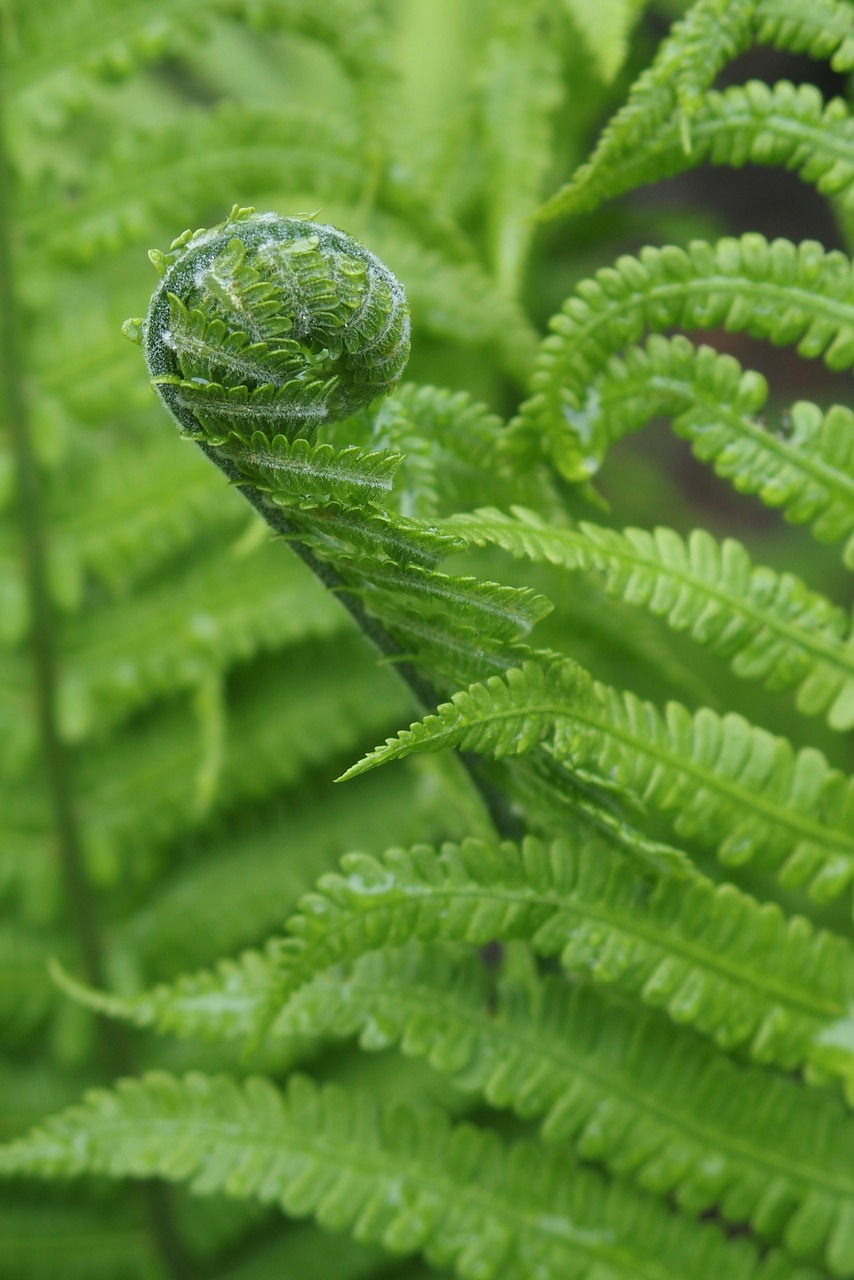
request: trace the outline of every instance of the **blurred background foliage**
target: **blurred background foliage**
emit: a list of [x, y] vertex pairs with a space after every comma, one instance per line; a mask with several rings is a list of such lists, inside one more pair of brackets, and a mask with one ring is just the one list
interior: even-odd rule
[[[148, 387], [138, 352], [120, 338], [122, 320], [143, 310], [155, 279], [144, 253], [191, 227], [216, 224], [234, 202], [289, 214], [313, 212], [364, 240], [405, 282], [414, 315], [410, 379], [463, 392], [508, 417], [523, 397], [536, 340], [577, 281], [624, 251], [747, 230], [847, 246], [852, 228], [819, 196], [787, 172], [700, 168], [573, 220], [538, 226], [529, 216], [583, 159], [684, 3], [679, 0], [421, 0], [125, 4], [91, 0], [8, 0], [0, 7], [6, 191], [2, 232], [13, 254], [1, 301], [20, 357], [2, 389], [8, 415], [15, 383], [26, 406], [42, 496], [33, 518], [43, 543], [49, 614], [36, 617], [10, 436], [0, 442], [0, 1136], [7, 1139], [117, 1073], [187, 1065], [186, 1047], [106, 1030], [51, 986], [45, 960], [54, 955], [88, 980], [129, 992], [261, 941], [340, 853], [476, 831], [483, 818], [453, 760], [428, 757], [338, 790], [330, 779], [412, 715], [406, 693], [374, 657], [340, 608], [262, 528], [191, 445], [179, 441]], [[91, 1184], [66, 1191], [2, 1191], [0, 1277], [128, 1277], [418, 1277], [423, 1271], [251, 1206]], [[601, 679], [656, 699], [739, 709], [747, 718], [817, 746], [849, 770], [852, 746], [644, 616], [608, 600], [592, 582], [509, 566], [484, 554], [477, 566], [544, 590], [558, 606], [536, 635], [569, 651]], [[792, 569], [841, 602], [849, 590], [837, 557], [714, 479], [665, 428], [654, 427], [616, 447], [600, 481], [617, 523], [737, 533], [761, 563]], [[311, 1045], [314, 1075], [367, 1083], [386, 1099], [420, 1093], [458, 1111], [470, 1104], [419, 1063]], [[769, 377], [777, 415], [796, 397], [845, 401], [839, 375], [739, 337], [713, 337]], [[760, 50], [735, 61], [726, 79], [788, 76], [845, 96], [848, 85], [823, 65]], [[194, 1067], [284, 1074], [294, 1060], [258, 1061], [216, 1046], [191, 1050]], [[47, 652], [56, 679], [46, 703], [59, 754], [45, 767], [35, 651]]]

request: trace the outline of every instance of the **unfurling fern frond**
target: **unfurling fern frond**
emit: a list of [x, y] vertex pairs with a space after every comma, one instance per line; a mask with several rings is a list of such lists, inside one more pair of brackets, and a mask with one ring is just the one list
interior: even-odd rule
[[658, 527], [654, 532], [633, 528], [620, 532], [584, 522], [575, 529], [554, 528], [532, 512], [516, 507], [512, 516], [491, 508], [455, 516], [445, 526], [477, 545], [497, 544], [517, 556], [594, 574], [610, 595], [664, 617], [670, 625], [730, 661], [738, 676], [763, 680], [769, 689], [797, 688], [799, 709], [814, 714], [827, 710], [832, 727], [844, 730], [854, 725], [854, 647], [848, 615], [824, 596], [808, 590], [796, 576], [752, 564], [748, 552], [737, 539], [720, 541], [698, 528], [685, 540], [673, 530]]
[[352, 1232], [360, 1242], [377, 1242], [396, 1254], [419, 1252], [436, 1265], [453, 1267], [461, 1277], [476, 1274], [483, 1280], [513, 1280], [521, 1274], [535, 1274], [547, 1280], [580, 1280], [604, 1272], [624, 1280], [639, 1274], [670, 1280], [717, 1280], [724, 1273], [736, 1280], [810, 1280], [779, 1253], [760, 1260], [751, 1243], [734, 1244], [714, 1227], [695, 1228], [650, 1198], [569, 1163], [567, 1157], [531, 1142], [508, 1147], [494, 1133], [467, 1125], [451, 1129], [443, 1112], [405, 1107], [379, 1108], [372, 1099], [330, 1086], [322, 1090], [303, 1077], [292, 1078], [286, 1095], [258, 1076], [240, 1084], [227, 1077], [195, 1074], [179, 1079], [161, 1072], [122, 1082], [114, 1092], [94, 1091], [85, 1105], [68, 1111], [0, 1153], [0, 1173], [65, 1177], [91, 1172], [117, 1177], [157, 1177], [188, 1182], [197, 1195], [217, 1192], [279, 1204], [291, 1217], [314, 1216], [326, 1229]]
[[232, 431], [312, 437], [321, 423], [339, 420], [389, 389], [399, 379], [409, 352], [409, 319], [402, 287], [377, 258], [341, 231], [307, 221], [235, 208], [227, 221], [212, 229], [178, 237], [167, 254], [151, 255], [163, 277], [143, 322], [129, 322], [128, 333], [142, 342], [153, 383], [171, 415], [188, 435], [219, 445]]

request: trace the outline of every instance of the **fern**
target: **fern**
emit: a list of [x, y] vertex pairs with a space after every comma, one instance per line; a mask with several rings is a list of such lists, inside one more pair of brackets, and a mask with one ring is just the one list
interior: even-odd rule
[[548, 750], [559, 760], [567, 760], [665, 812], [677, 808], [676, 831], [716, 848], [723, 863], [736, 866], [754, 858], [762, 868], [778, 868], [782, 881], [790, 886], [809, 882], [809, 892], [819, 901], [841, 894], [854, 877], [854, 857], [849, 826], [853, 792], [849, 781], [812, 748], [795, 755], [789, 743], [752, 726], [733, 712], [723, 719], [706, 707], [694, 715], [672, 701], [663, 716], [652, 704], [592, 681], [582, 669], [563, 663], [546, 670], [532, 663], [458, 694], [435, 714], [392, 739], [342, 776], [346, 778], [415, 750], [437, 750], [450, 745], [496, 756], [523, 754], [554, 731]]
[[554, 216], [579, 213], [636, 186], [678, 173], [704, 159], [738, 168], [747, 163], [786, 167], [798, 171], [803, 180], [815, 185], [820, 192], [848, 201], [854, 176], [854, 129], [847, 106], [838, 98], [825, 105], [820, 93], [810, 85], [795, 86], [784, 80], [771, 87], [758, 80], [717, 93], [709, 92], [690, 117], [691, 149], [686, 152], [677, 116], [622, 156], [621, 163], [599, 170], [593, 165], [547, 204], [542, 213]]
[[[823, 1280], [854, 1275], [852, 1142], [854, 954], [845, 891], [854, 877], [851, 774], [854, 673], [846, 571], [854, 564], [853, 420], [837, 377], [854, 363], [854, 306], [849, 253], [808, 239], [772, 239], [746, 226], [720, 239], [716, 193], [684, 224], [630, 193], [696, 166], [786, 168], [832, 202], [846, 244], [853, 169], [848, 99], [784, 81], [721, 87], [716, 78], [757, 44], [854, 67], [854, 18], [845, 0], [648, 0], [435, 0], [255, 0], [251, 3], [8, 3], [0, 27], [0, 833], [0, 1276], [255, 1280], [275, 1274], [329, 1280], [422, 1280], [429, 1273], [545, 1280]], [[842, 552], [842, 561], [679, 482], [667, 457], [620, 443], [660, 416], [718, 476]], [[803, 356], [779, 388], [751, 369], [742, 334]], [[623, 204], [560, 229], [545, 222], [593, 211], [619, 195]], [[602, 469], [613, 519], [591, 486]], [[653, 53], [661, 20], [678, 20]]]
[[[746, 1044], [755, 1060], [851, 1078], [851, 1054], [830, 1041], [845, 1022], [851, 979], [851, 950], [831, 934], [816, 934], [804, 918], [787, 918], [730, 887], [658, 873], [656, 880], [623, 862], [599, 840], [573, 847], [530, 840], [520, 849], [508, 844], [493, 848], [471, 840], [465, 845], [390, 851], [382, 862], [360, 855], [349, 856], [343, 876], [327, 876], [289, 924], [293, 938], [271, 942], [264, 953], [252, 953], [125, 1000], [71, 987], [94, 1008], [181, 1035], [246, 1038], [288, 1023], [290, 1002], [318, 974], [370, 952], [416, 939], [484, 944], [494, 940], [528, 939], [538, 955], [559, 955], [565, 968], [665, 1009], [674, 1022], [691, 1024], [725, 1048]], [[762, 968], [773, 955], [773, 973]]]
[[763, 680], [774, 689], [798, 686], [798, 708], [816, 714], [830, 706], [829, 719], [834, 728], [849, 729], [854, 721], [851, 679], [853, 658], [846, 614], [826, 598], [808, 590], [795, 576], [752, 565], [745, 547], [733, 538], [719, 543], [703, 530], [694, 530], [687, 541], [670, 529], [615, 531], [584, 522], [577, 530], [553, 529], [534, 514], [517, 507], [512, 517], [494, 509], [458, 515], [450, 526], [478, 545], [495, 543], [518, 556], [597, 574], [609, 594], [664, 617], [673, 629], [689, 631], [693, 639], [729, 659], [738, 676]]
[[[480, 1275], [509, 1277], [533, 1266], [547, 1274], [586, 1275], [600, 1263], [622, 1274], [714, 1276], [723, 1262], [724, 1238], [709, 1227], [701, 1234], [699, 1259], [683, 1226], [660, 1208], [616, 1185], [607, 1190], [594, 1174], [577, 1171], [570, 1180], [565, 1163], [530, 1145], [504, 1149], [495, 1135], [470, 1127], [450, 1131], [439, 1114], [396, 1109], [389, 1114], [336, 1090], [319, 1091], [308, 1081], [296, 1076], [285, 1099], [268, 1082], [253, 1078], [241, 1089], [228, 1079], [191, 1076], [181, 1082], [162, 1074], [127, 1083], [114, 1095], [97, 1093], [86, 1111], [69, 1114], [26, 1144], [7, 1149], [4, 1170], [72, 1175], [85, 1167], [116, 1174], [190, 1179], [198, 1194], [224, 1189], [233, 1195], [280, 1202], [294, 1217], [314, 1213], [329, 1230], [351, 1229], [362, 1242], [378, 1241], [399, 1254], [422, 1248], [429, 1260], [468, 1274], [476, 1256]], [[761, 1267], [750, 1246], [728, 1251], [735, 1275], [787, 1276], [795, 1273], [777, 1256]], [[179, 1151], [173, 1145], [175, 1116], [190, 1108], [197, 1118], [198, 1135], [188, 1132]], [[530, 1180], [533, 1172], [550, 1212], [538, 1211]], [[132, 1139], [137, 1126], [148, 1135], [144, 1154]], [[604, 1217], [608, 1230], [590, 1230], [591, 1215]], [[117, 1127], [127, 1132], [126, 1142], [116, 1142]], [[243, 1138], [235, 1145], [235, 1127]]]

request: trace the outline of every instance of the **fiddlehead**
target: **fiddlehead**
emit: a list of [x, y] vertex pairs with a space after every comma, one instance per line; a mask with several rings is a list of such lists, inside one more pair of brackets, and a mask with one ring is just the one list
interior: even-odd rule
[[379, 259], [342, 231], [310, 221], [234, 208], [228, 219], [214, 228], [180, 235], [165, 255], [156, 251], [150, 255], [162, 278], [143, 321], [129, 321], [125, 332], [141, 339], [153, 385], [184, 433], [214, 445], [230, 436], [261, 431], [267, 436], [312, 437], [320, 424], [345, 418], [392, 388], [403, 371], [409, 352], [409, 316], [402, 287]]

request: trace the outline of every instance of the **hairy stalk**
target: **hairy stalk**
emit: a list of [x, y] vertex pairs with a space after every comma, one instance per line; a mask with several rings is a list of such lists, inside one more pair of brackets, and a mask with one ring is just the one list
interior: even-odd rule
[[[241, 492], [246, 499], [276, 534], [287, 537], [294, 550], [326, 588], [334, 592], [361, 631], [382, 655], [391, 660], [389, 665], [408, 689], [421, 713], [428, 713], [441, 703], [442, 697], [432, 684], [410, 663], [398, 661], [399, 647], [379, 622], [366, 611], [357, 596], [350, 592], [334, 568], [321, 560], [300, 540], [297, 526], [278, 508], [271, 506], [259, 489], [246, 483], [236, 465], [215, 447], [200, 440], [199, 446], [203, 452]], [[487, 777], [484, 761], [472, 753], [460, 753], [460, 759], [487, 812], [497, 834], [504, 839], [519, 839], [524, 833], [524, 826], [508, 806], [506, 799]]]

